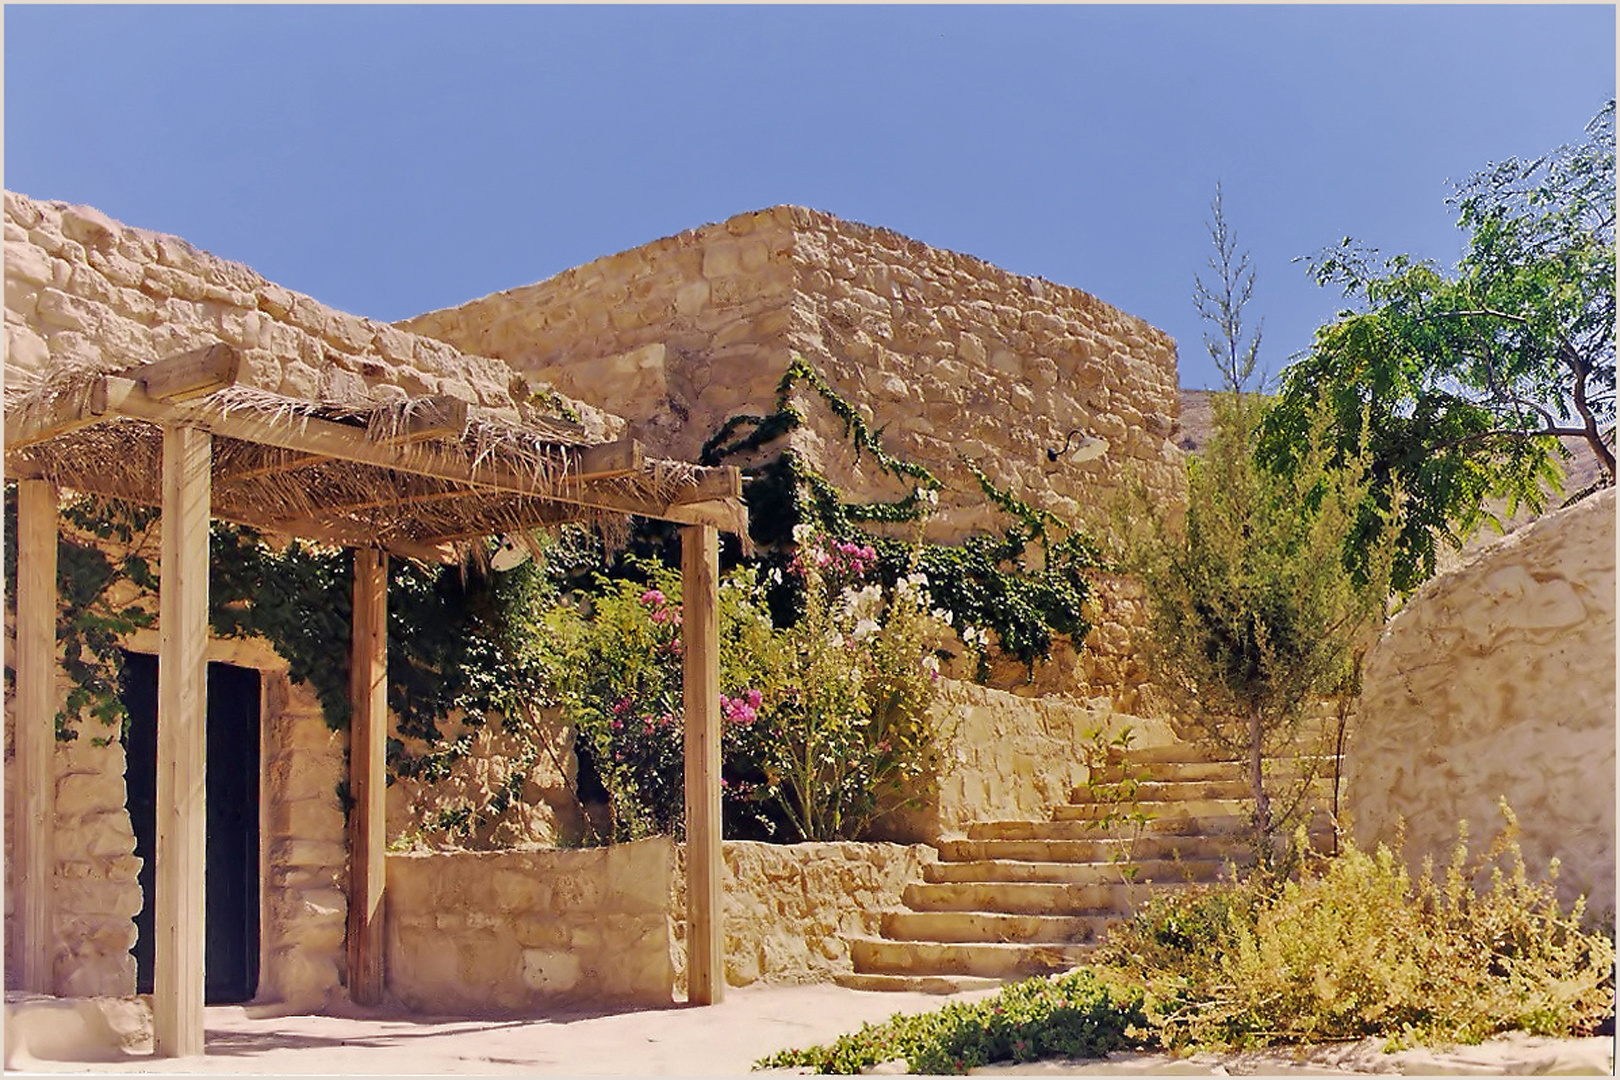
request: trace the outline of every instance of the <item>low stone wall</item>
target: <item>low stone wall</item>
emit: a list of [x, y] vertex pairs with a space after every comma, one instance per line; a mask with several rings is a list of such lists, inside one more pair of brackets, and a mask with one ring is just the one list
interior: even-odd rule
[[672, 1000], [673, 977], [668, 916], [673, 857], [672, 840], [666, 837], [599, 849], [392, 854], [387, 857], [387, 986], [390, 997], [416, 1011], [451, 1014], [508, 1013], [559, 1002], [598, 1001], [661, 1004]]
[[[725, 974], [728, 985], [745, 986], [754, 983], [808, 983], [829, 981], [835, 974], [853, 970], [846, 935], [876, 936], [884, 910], [899, 908], [905, 885], [921, 878], [921, 866], [938, 858], [931, 846], [877, 843], [809, 843], [786, 845], [728, 840], [722, 844], [723, 861]], [[686, 903], [685, 846], [680, 844], [669, 897], [670, 931], [676, 986], [686, 987]]]
[[1347, 761], [1346, 799], [1361, 843], [1389, 839], [1404, 819], [1407, 855], [1415, 867], [1427, 855], [1443, 868], [1455, 844], [1459, 819], [1467, 819], [1476, 852], [1503, 826], [1496, 799], [1505, 797], [1519, 818], [1524, 856], [1533, 872], [1544, 872], [1551, 857], [1560, 859], [1559, 889], [1566, 901], [1585, 891], [1594, 910], [1615, 904], [1616, 656], [1615, 493], [1611, 488], [1526, 527], [1478, 553], [1465, 567], [1428, 582], [1391, 622], [1368, 658]]

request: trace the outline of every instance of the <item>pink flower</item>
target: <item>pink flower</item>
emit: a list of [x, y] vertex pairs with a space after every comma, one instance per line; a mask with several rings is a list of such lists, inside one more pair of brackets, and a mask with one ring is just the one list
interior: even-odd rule
[[748, 704], [751, 708], [758, 709], [762, 704], [762, 693], [756, 689], [749, 689], [745, 696]]
[[642, 594], [639, 601], [644, 605], [656, 607], [661, 607], [667, 603], [667, 598], [660, 590], [654, 589], [649, 589]]

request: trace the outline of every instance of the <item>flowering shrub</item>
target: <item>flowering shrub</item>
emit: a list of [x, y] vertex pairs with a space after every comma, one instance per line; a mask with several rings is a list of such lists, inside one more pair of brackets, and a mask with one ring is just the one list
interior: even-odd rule
[[[935, 769], [934, 686], [948, 619], [930, 608], [924, 577], [914, 573], [889, 590], [865, 579], [878, 558], [872, 547], [807, 535], [786, 574], [738, 568], [724, 578], [720, 589], [722, 790], [727, 835], [798, 840], [854, 837], [883, 812], [915, 804], [928, 795]], [[651, 562], [635, 564], [646, 583], [598, 576], [593, 595], [568, 597], [545, 615], [546, 666], [555, 702], [578, 731], [582, 789], [604, 796], [609, 808], [604, 840], [619, 841], [660, 832], [681, 833], [684, 802], [680, 580], [674, 571]], [[802, 593], [801, 617], [786, 629], [774, 627], [766, 600], [769, 589], [793, 583]]]

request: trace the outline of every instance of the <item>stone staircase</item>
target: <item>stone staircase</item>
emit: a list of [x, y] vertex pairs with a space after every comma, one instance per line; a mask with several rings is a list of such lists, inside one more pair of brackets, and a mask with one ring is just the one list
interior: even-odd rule
[[[858, 989], [950, 993], [1068, 969], [1086, 960], [1111, 923], [1129, 918], [1150, 893], [1216, 880], [1227, 867], [1248, 861], [1249, 808], [1243, 766], [1188, 744], [1130, 750], [1127, 763], [1116, 758], [1096, 776], [1099, 789], [1132, 776], [1137, 781], [1135, 808], [1098, 800], [1089, 786], [1080, 786], [1043, 821], [983, 821], [970, 824], [965, 838], [935, 841], [941, 860], [925, 866], [923, 880], [907, 885], [903, 909], [883, 912], [879, 938], [849, 938], [854, 971], [837, 979], [841, 985]], [[1331, 768], [1313, 784], [1312, 797], [1319, 806], [1331, 803]], [[1319, 811], [1312, 822], [1312, 835], [1319, 845], [1332, 839], [1331, 819]], [[1122, 808], [1140, 810], [1149, 820], [1138, 823], [1119, 820]], [[1271, 762], [1271, 769], [1298, 770], [1301, 761]]]

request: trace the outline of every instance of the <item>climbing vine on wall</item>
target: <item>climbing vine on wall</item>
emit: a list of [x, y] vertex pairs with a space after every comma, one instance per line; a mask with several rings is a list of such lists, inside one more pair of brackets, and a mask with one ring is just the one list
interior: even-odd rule
[[[391, 565], [389, 605], [389, 701], [403, 735], [438, 743], [442, 721], [457, 713], [477, 724], [490, 714], [506, 712], [533, 690], [533, 674], [512, 663], [509, 638], [528, 624], [507, 612], [540, 603], [541, 574], [533, 567], [501, 576], [394, 560]], [[124, 638], [155, 623], [157, 510], [112, 500], [73, 498], [63, 504], [58, 552], [58, 634], [69, 691], [57, 721], [59, 740], [73, 740], [86, 722], [114, 729], [92, 737], [116, 739], [126, 716], [119, 693]], [[344, 728], [349, 720], [349, 656], [352, 603], [352, 554], [294, 542], [277, 551], [252, 530], [216, 521], [211, 528], [210, 628], [220, 638], [262, 637], [287, 661], [291, 680], [311, 686], [331, 727]], [[15, 484], [6, 493], [7, 604], [15, 611], [16, 536]], [[395, 771], [414, 767], [393, 747]]]
[[[878, 573], [891, 586], [913, 566], [928, 574], [934, 601], [952, 614], [955, 624], [993, 630], [1001, 650], [1030, 666], [1050, 656], [1054, 633], [1081, 642], [1091, 627], [1084, 613], [1090, 589], [1085, 572], [1105, 565], [1098, 547], [1084, 534], [1003, 490], [972, 462], [963, 460], [987, 499], [1014, 520], [1000, 535], [973, 537], [960, 544], [904, 544], [862, 528], [881, 523], [921, 522], [937, 503], [941, 482], [925, 466], [895, 458], [883, 448], [879, 433], [803, 359], [795, 357], [777, 385], [776, 411], [766, 415], [748, 414], [729, 418], [702, 448], [701, 461], [712, 466], [740, 454], [763, 449], [807, 422], [803, 411], [792, 401], [795, 387], [808, 386], [840, 421], [857, 454], [867, 453], [883, 473], [915, 484], [907, 497], [887, 502], [849, 502], [833, 483], [789, 447], [764, 464], [744, 469], [749, 478], [744, 490], [753, 541], [763, 545], [787, 545], [795, 525], [808, 522], [836, 536], [857, 538], [879, 551]], [[980, 675], [986, 674], [986, 657], [980, 641], [980, 650]], [[1030, 565], [1035, 550], [1040, 551], [1039, 565]]]

